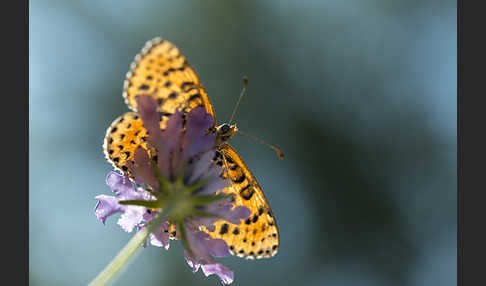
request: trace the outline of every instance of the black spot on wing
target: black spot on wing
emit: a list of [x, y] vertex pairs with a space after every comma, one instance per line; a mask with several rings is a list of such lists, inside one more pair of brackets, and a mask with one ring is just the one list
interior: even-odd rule
[[252, 188], [250, 188], [250, 184], [247, 184], [246, 186], [241, 189], [239, 193], [241, 197], [245, 200], [250, 200], [254, 193], [254, 189]]
[[219, 234], [222, 235], [228, 233], [229, 225], [226, 223], [224, 223], [221, 227]]
[[252, 220], [253, 223], [257, 222], [259, 217], [258, 215], [255, 215]]
[[151, 87], [149, 85], [143, 84], [141, 85], [140, 85], [138, 89], [141, 90], [147, 90]]
[[245, 174], [243, 173], [241, 176], [233, 180], [234, 183], [238, 183], [238, 184], [243, 182], [246, 178]]
[[191, 96], [190, 95], [189, 101], [191, 101], [195, 100], [199, 98], [201, 98], [201, 94], [197, 93], [195, 94]]

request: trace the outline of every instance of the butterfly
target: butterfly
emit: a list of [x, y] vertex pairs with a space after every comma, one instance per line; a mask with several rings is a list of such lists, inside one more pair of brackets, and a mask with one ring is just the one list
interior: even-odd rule
[[[128, 162], [134, 159], [134, 150], [140, 146], [150, 152], [146, 141], [147, 131], [143, 126], [142, 120], [137, 114], [137, 105], [136, 96], [147, 93], [157, 100], [159, 113], [161, 117], [160, 124], [161, 129], [165, 129], [168, 118], [177, 110], [186, 115], [191, 109], [202, 105], [215, 120], [215, 113], [208, 96], [197, 74], [177, 47], [168, 41], [157, 37], [147, 42], [140, 53], [136, 55], [124, 82], [123, 89], [123, 96], [128, 107], [134, 111], [125, 113], [113, 121], [107, 130], [103, 146], [105, 157], [117, 170], [129, 175]], [[215, 155], [215, 162], [225, 170], [224, 174], [225, 178], [230, 180], [230, 185], [220, 191], [226, 194], [233, 194], [235, 199], [234, 206], [245, 206], [250, 209], [251, 214], [249, 218], [237, 225], [221, 220], [214, 222], [215, 230], [210, 231], [204, 227], [200, 228], [212, 237], [223, 239], [228, 245], [231, 254], [249, 259], [270, 257], [276, 255], [279, 245], [279, 233], [273, 213], [265, 197], [259, 184], [236, 151], [227, 143], [238, 131], [235, 125], [225, 123], [218, 126], [214, 124], [210, 130], [216, 134]]]

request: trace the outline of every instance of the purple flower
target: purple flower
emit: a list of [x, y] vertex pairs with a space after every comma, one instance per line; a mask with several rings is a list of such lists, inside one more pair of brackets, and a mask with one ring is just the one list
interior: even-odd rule
[[186, 227], [188, 245], [191, 245], [192, 255], [185, 249], [184, 255], [187, 263], [193, 270], [193, 272], [197, 272], [199, 268], [202, 268], [204, 274], [207, 276], [214, 274], [219, 276], [223, 284], [231, 284], [235, 276], [231, 270], [220, 263], [215, 262], [211, 257], [211, 255], [217, 257], [227, 256], [230, 254], [227, 246], [224, 240], [220, 239], [209, 239], [209, 235], [207, 233], [200, 231], [195, 231], [192, 229]]
[[[135, 227], [142, 228], [146, 222], [150, 221], [154, 216], [152, 211], [143, 206], [131, 205], [124, 205], [119, 203], [120, 201], [133, 200], [153, 201], [155, 197], [141, 187], [135, 188], [127, 176], [123, 176], [115, 172], [111, 172], [107, 174], [106, 183], [117, 196], [98, 195], [94, 198], [98, 200], [94, 210], [95, 214], [104, 225], [107, 217], [120, 212], [122, 213], [117, 223], [121, 228], [127, 232], [131, 232]], [[151, 233], [151, 245], [162, 246], [167, 249], [169, 248], [169, 238], [167, 232], [163, 232], [168, 229], [168, 224], [164, 224], [155, 232]]]
[[[223, 284], [232, 283], [234, 276], [232, 271], [223, 265], [214, 261], [212, 257], [221, 257], [230, 255], [227, 243], [221, 239], [211, 239], [208, 234], [200, 230], [202, 226], [210, 230], [214, 229], [214, 222], [221, 219], [237, 225], [252, 214], [248, 208], [240, 206], [233, 208], [231, 197], [217, 192], [228, 186], [228, 181], [221, 178], [223, 169], [214, 162], [215, 153], [214, 148], [216, 140], [215, 135], [207, 130], [213, 126], [213, 117], [202, 107], [196, 107], [184, 116], [178, 111], [171, 115], [164, 130], [160, 130], [160, 117], [155, 99], [147, 95], [137, 97], [138, 112], [149, 135], [147, 139], [150, 150], [156, 151], [157, 157], [140, 147], [135, 150], [134, 161], [128, 164], [131, 175], [138, 186], [134, 187], [128, 177], [112, 172], [108, 173], [107, 184], [117, 196], [100, 195], [95, 198], [99, 201], [95, 208], [95, 215], [104, 223], [107, 217], [118, 212], [123, 213], [117, 223], [126, 231], [131, 232], [135, 226], [139, 229], [148, 227], [150, 232], [150, 244], [169, 248], [169, 223], [176, 226], [176, 237], [184, 242], [185, 250], [185, 260], [195, 273], [200, 267], [206, 276], [214, 274], [219, 276]], [[149, 223], [160, 214], [167, 216], [161, 224], [154, 227]]]

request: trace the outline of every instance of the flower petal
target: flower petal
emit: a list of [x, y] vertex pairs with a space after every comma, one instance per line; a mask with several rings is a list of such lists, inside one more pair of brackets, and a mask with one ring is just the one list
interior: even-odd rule
[[156, 100], [151, 95], [144, 94], [137, 97], [137, 107], [139, 115], [142, 119], [143, 125], [147, 130], [149, 134], [148, 140], [150, 144], [155, 147], [162, 143], [160, 139], [162, 133], [160, 127], [160, 116], [157, 110], [158, 105]]
[[94, 211], [97, 218], [99, 219], [104, 225], [107, 218], [108, 217], [118, 212], [123, 212], [125, 207], [119, 204], [118, 202], [119, 202], [118, 198], [111, 196], [103, 195], [99, 195], [94, 198], [98, 200], [98, 201], [95, 207]]
[[215, 230], [215, 226], [213, 225], [215, 221], [219, 220], [219, 218], [205, 217], [193, 217], [191, 220], [192, 223], [197, 226], [204, 226], [211, 232]]
[[200, 264], [198, 262], [188, 255], [188, 253], [185, 249], [184, 254], [184, 256], [187, 263], [192, 269], [193, 273], [197, 272], [200, 266]]
[[[237, 225], [241, 223], [241, 220], [244, 220], [248, 218], [251, 214], [251, 212], [247, 207], [243, 206], [239, 206], [233, 209], [231, 204], [229, 204], [222, 207], [216, 208], [212, 208], [208, 206], [208, 208], [207, 212], [229, 222]], [[214, 204], [218, 203], [217, 201], [216, 203], [212, 203]]]
[[194, 184], [196, 180], [200, 179], [200, 178], [204, 173], [208, 171], [208, 169], [212, 163], [212, 159], [214, 158], [215, 153], [214, 149], [204, 153], [198, 158], [196, 158], [195, 162], [191, 165], [190, 166], [187, 171], [188, 178], [187, 180], [187, 184], [190, 185]]
[[206, 247], [209, 251], [212, 256], [216, 257], [220, 257], [229, 256], [230, 254], [227, 243], [222, 239], [206, 239], [205, 242]]
[[204, 179], [208, 179], [211, 178], [211, 180], [202, 188], [195, 193], [195, 194], [200, 195], [210, 195], [214, 194], [218, 191], [228, 186], [229, 186], [229, 182], [226, 180], [220, 177], [220, 176], [223, 171], [223, 169], [219, 166], [213, 163], [204, 175]]
[[184, 155], [181, 159], [181, 161], [186, 162], [190, 158], [197, 154], [208, 151], [214, 146], [216, 137], [215, 137], [214, 133], [210, 133], [206, 134], [207, 130], [212, 127], [213, 123], [213, 119], [212, 115], [208, 114], [203, 107], [196, 107], [189, 112], [187, 116], [186, 131], [183, 136], [182, 145]]
[[155, 189], [159, 189], [159, 182], [150, 163], [149, 158], [147, 152], [143, 148], [139, 146], [134, 153], [135, 166], [129, 164], [129, 167], [134, 175], [138, 180], [136, 181], [141, 181], [146, 184], [149, 185]]
[[217, 177], [213, 177], [202, 189], [197, 192], [197, 195], [210, 195], [215, 193], [229, 186], [230, 186], [229, 181], [218, 176]]
[[167, 251], [169, 248], [169, 244], [170, 240], [168, 234], [168, 229], [169, 225], [168, 222], [164, 222], [158, 229], [150, 234], [150, 241], [152, 245], [160, 247], [164, 247]]
[[112, 171], [110, 171], [107, 176], [106, 179], [106, 183], [114, 193], [120, 196], [121, 196], [133, 190], [134, 189], [128, 177], [117, 173]]
[[186, 227], [186, 231], [187, 241], [191, 247], [193, 259], [202, 263], [202, 262], [211, 260], [211, 255], [217, 257], [229, 256], [230, 254], [228, 247], [225, 241], [221, 239], [212, 239], [207, 233], [200, 231], [190, 231], [191, 227]]
[[229, 284], [233, 282], [234, 278], [234, 274], [231, 270], [220, 263], [218, 263], [210, 259], [206, 261], [199, 262], [190, 256], [189, 256], [187, 251], [184, 251], [184, 256], [187, 263], [194, 273], [198, 271], [202, 267], [203, 272], [206, 277], [213, 274], [218, 275], [223, 285], [224, 284]]
[[245, 220], [251, 215], [251, 211], [247, 207], [243, 206], [239, 206], [233, 209], [232, 209], [228, 216], [224, 217], [224, 219], [234, 224], [239, 224], [242, 222], [239, 220]]
[[144, 213], [146, 212], [146, 207], [134, 206], [131, 205], [126, 207], [125, 211], [120, 217], [117, 223], [121, 228], [127, 232], [131, 232], [135, 226], [136, 226], [142, 221]]
[[203, 273], [207, 276], [214, 274], [218, 276], [223, 284], [230, 284], [233, 282], [234, 278], [234, 273], [228, 268], [223, 265], [223, 264], [215, 262], [216, 263], [206, 264], [201, 264], [201, 266]]
[[197, 261], [207, 261], [211, 259], [210, 252], [206, 245], [205, 240], [210, 237], [208, 234], [201, 231], [194, 231], [190, 228], [185, 225], [184, 227], [186, 230], [186, 236], [188, 245], [189, 245], [192, 258]]
[[171, 115], [168, 121], [165, 129], [162, 133], [160, 141], [165, 143], [156, 146], [159, 155], [158, 166], [162, 173], [166, 178], [173, 178], [178, 171], [174, 167], [174, 157], [178, 152], [176, 146], [178, 146], [180, 142], [180, 138], [182, 134], [182, 112], [177, 111]]

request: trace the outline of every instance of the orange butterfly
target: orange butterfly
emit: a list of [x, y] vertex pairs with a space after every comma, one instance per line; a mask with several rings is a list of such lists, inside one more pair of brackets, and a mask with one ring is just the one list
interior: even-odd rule
[[[105, 157], [115, 168], [129, 175], [128, 162], [134, 159], [134, 151], [139, 146], [149, 149], [145, 141], [147, 134], [142, 122], [136, 112], [137, 108], [136, 96], [143, 94], [149, 94], [158, 101], [158, 110], [161, 116], [160, 127], [164, 129], [169, 116], [177, 110], [185, 114], [197, 106], [202, 106], [215, 118], [214, 111], [207, 94], [198, 76], [187, 60], [173, 43], [158, 38], [147, 42], [140, 53], [136, 56], [126, 77], [123, 94], [126, 104], [135, 112], [127, 112], [112, 122], [106, 133], [103, 146]], [[216, 163], [223, 167], [225, 171], [224, 178], [229, 178], [231, 182], [230, 186], [223, 188], [222, 192], [235, 195], [235, 206], [245, 206], [251, 210], [252, 214], [248, 219], [237, 225], [221, 220], [214, 222], [215, 230], [211, 232], [202, 227], [212, 238], [220, 238], [226, 241], [232, 254], [250, 259], [255, 258], [271, 257], [276, 254], [279, 246], [279, 233], [273, 213], [258, 183], [235, 150], [227, 142], [239, 131], [235, 125], [225, 123], [218, 126], [213, 125], [210, 131], [216, 134], [216, 144], [214, 148], [216, 152]], [[274, 147], [270, 145], [282, 157], [281, 153]], [[154, 151], [148, 150], [152, 157]]]

